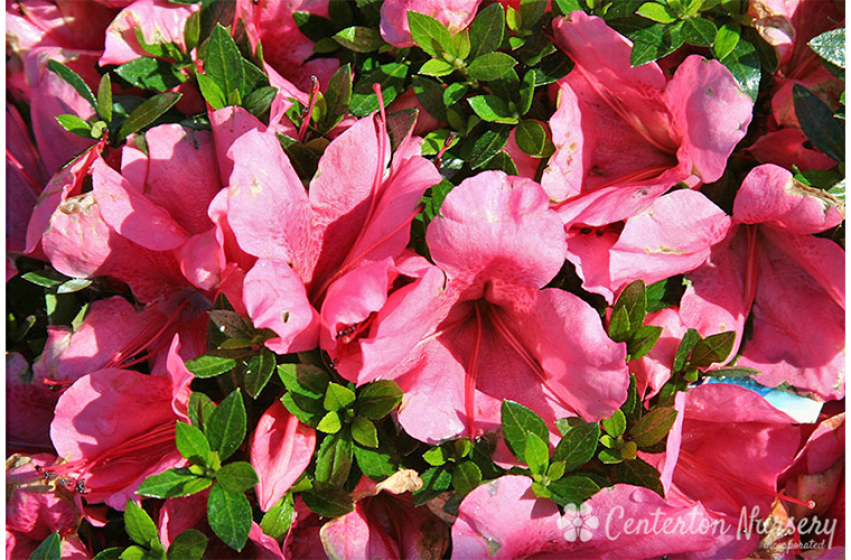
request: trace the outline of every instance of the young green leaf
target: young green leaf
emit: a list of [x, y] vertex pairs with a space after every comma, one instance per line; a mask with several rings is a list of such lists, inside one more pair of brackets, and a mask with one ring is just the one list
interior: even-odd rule
[[629, 315], [627, 309], [622, 307], [613, 311], [608, 327], [608, 334], [611, 339], [616, 342], [625, 342], [629, 339], [630, 329]]
[[350, 389], [336, 383], [329, 383], [324, 401], [324, 409], [335, 412], [348, 408], [351, 404], [355, 402], [356, 397], [354, 392]]
[[473, 169], [477, 169], [485, 165], [502, 150], [508, 140], [511, 131], [511, 127], [499, 127], [493, 130], [488, 130], [476, 139], [472, 150], [473, 156], [468, 165]]
[[469, 55], [470, 59], [475, 59], [483, 55], [494, 51], [502, 44], [505, 26], [505, 15], [503, 7], [497, 4], [493, 4], [479, 12], [470, 27], [470, 39], [471, 49]]
[[524, 453], [523, 461], [529, 466], [532, 473], [543, 475], [546, 471], [550, 460], [548, 444], [536, 434], [531, 432], [527, 432]]
[[176, 446], [181, 455], [192, 463], [201, 466], [209, 466], [211, 458], [211, 451], [205, 435], [200, 429], [178, 421], [176, 427]]
[[721, 60], [730, 54], [738, 44], [740, 40], [740, 25], [734, 22], [727, 22], [718, 29], [713, 44], [713, 52], [716, 58]]
[[618, 465], [617, 470], [619, 481], [622, 483], [649, 488], [664, 498], [664, 489], [660, 480], [660, 474], [656, 469], [641, 459], [636, 459], [623, 462]]
[[51, 534], [43, 541], [39, 545], [29, 556], [29, 560], [59, 560], [62, 558], [61, 539], [59, 532], [55, 532]]
[[430, 466], [440, 466], [445, 464], [449, 458], [447, 452], [443, 446], [437, 446], [427, 451], [423, 454], [423, 458]]
[[219, 483], [210, 488], [207, 505], [207, 519], [210, 527], [217, 536], [232, 549], [240, 551], [245, 547], [252, 524], [252, 507], [244, 494], [228, 492]]
[[656, 407], [643, 416], [629, 431], [630, 438], [641, 448], [648, 447], [664, 439], [667, 435], [674, 423], [677, 417], [678, 411], [672, 407]]
[[409, 10], [407, 14], [409, 26], [412, 38], [421, 49], [433, 57], [440, 57], [445, 53], [453, 53], [451, 35], [444, 25], [430, 16]]
[[375, 51], [385, 45], [378, 29], [367, 27], [352, 26], [342, 30], [337, 33], [332, 37], [337, 43], [346, 48], [355, 52], [362, 53], [366, 53]]
[[555, 4], [559, 9], [564, 16], [576, 10], [582, 10], [579, 0], [556, 0]]
[[217, 451], [222, 461], [232, 455], [242, 443], [246, 434], [246, 412], [241, 392], [238, 388], [222, 401], [212, 414], [206, 429], [208, 440], [213, 451]]
[[659, 59], [675, 51], [684, 43], [680, 30], [682, 22], [671, 25], [657, 23], [629, 34], [629, 38], [634, 42], [630, 58], [630, 63], [633, 67], [642, 65]]
[[814, 94], [799, 84], [795, 84], [793, 88], [793, 96], [795, 111], [802, 130], [809, 140], [820, 150], [828, 156], [838, 162], [844, 162], [845, 156], [845, 130], [843, 124], [833, 116], [833, 111]]
[[845, 28], [840, 28], [831, 30], [821, 34], [809, 41], [808, 46], [823, 59], [830, 63], [843, 69], [845, 68]]
[[361, 417], [356, 417], [353, 421], [351, 427], [352, 438], [359, 444], [371, 448], [378, 448], [378, 435], [374, 424], [368, 419]]
[[715, 363], [721, 363], [728, 357], [732, 350], [735, 343], [736, 335], [735, 331], [728, 331], [709, 336], [696, 343], [692, 351], [691, 356], [689, 361], [690, 365], [697, 367], [705, 367]]
[[397, 382], [390, 380], [379, 380], [368, 384], [360, 389], [357, 398], [355, 406], [355, 412], [360, 416], [373, 420], [377, 420], [383, 418], [399, 405], [403, 397], [403, 393]]
[[118, 139], [123, 139], [131, 134], [140, 130], [153, 123], [179, 101], [183, 94], [172, 92], [166, 92], [147, 99], [132, 112], [123, 123], [118, 134]]
[[658, 23], [666, 24], [676, 21], [676, 17], [670, 12], [666, 6], [656, 2], [646, 2], [640, 6], [636, 12], [636, 14]]
[[501, 409], [501, 423], [503, 436], [507, 446], [514, 456], [521, 460], [525, 460], [526, 433], [534, 433], [543, 441], [549, 441], [549, 434], [545, 422], [533, 411], [513, 401], [504, 400]]
[[415, 505], [422, 505], [441, 494], [449, 488], [452, 482], [453, 476], [446, 468], [442, 467], [433, 467], [425, 471], [421, 476], [424, 485], [419, 489], [413, 492], [413, 500]]
[[484, 120], [490, 122], [496, 122], [506, 124], [516, 124], [519, 120], [511, 111], [503, 100], [496, 96], [492, 95], [479, 95], [468, 99], [468, 102], [476, 114]]
[[[607, 448], [600, 451], [598, 455], [598, 459], [604, 464], [608, 465], [621, 463], [624, 459], [621, 454], [619, 450], [614, 448]], [[601, 441], [605, 438], [609, 436], [602, 436]]]
[[560, 478], [564, 475], [565, 471], [565, 463], [561, 461], [556, 461], [551, 464], [547, 470], [546, 476], [552, 480], [556, 480]]
[[112, 113], [113, 109], [112, 104], [111, 78], [109, 73], [105, 73], [102, 77], [98, 87], [97, 104], [97, 115], [106, 122], [110, 123], [112, 119]]
[[452, 474], [452, 486], [460, 496], [464, 496], [479, 486], [482, 480], [482, 473], [478, 466], [473, 461], [464, 461], [456, 466]]
[[230, 99], [232, 94], [237, 91], [244, 94], [245, 76], [241, 55], [237, 46], [227, 29], [217, 24], [210, 38], [204, 57], [204, 72], [209, 77], [219, 86], [226, 99]]
[[91, 124], [77, 116], [72, 114], [62, 114], [55, 117], [56, 121], [67, 131], [77, 136], [87, 139], [93, 139], [93, 130]]
[[317, 430], [328, 434], [333, 434], [338, 432], [342, 426], [341, 420], [338, 412], [333, 411], [329, 411], [321, 419], [316, 427]]
[[276, 362], [275, 355], [268, 348], [263, 347], [258, 355], [252, 357], [247, 366], [245, 376], [245, 385], [246, 391], [252, 398], [256, 399], [271, 378], [275, 370]]
[[561, 478], [551, 481], [548, 487], [551, 493], [551, 499], [560, 505], [575, 504], [577, 506], [598, 492], [600, 488], [593, 480], [587, 477], [574, 475]]
[[689, 44], [701, 47], [709, 47], [713, 45], [718, 31], [715, 25], [709, 20], [702, 18], [690, 18], [683, 21], [682, 37], [684, 41]]
[[432, 58], [423, 64], [419, 70], [419, 74], [436, 77], [447, 76], [455, 71], [455, 67], [447, 61], [436, 58]]
[[558, 461], [564, 462], [566, 472], [572, 471], [583, 465], [592, 459], [597, 448], [597, 443], [600, 437], [600, 425], [595, 422], [587, 422], [571, 428], [564, 436], [556, 447], [552, 458], [554, 462]]
[[540, 122], [532, 120], [523, 120], [515, 130], [515, 141], [523, 152], [536, 158], [546, 158], [554, 154], [555, 148], [544, 127]]
[[158, 533], [156, 525], [146, 511], [140, 506], [131, 500], [128, 500], [124, 512], [124, 520], [125, 530], [130, 538], [140, 546], [149, 547], [152, 540], [158, 540]]
[[203, 355], [185, 363], [187, 369], [197, 378], [207, 378], [216, 376], [230, 371], [235, 368], [237, 364], [235, 360], [230, 358], [210, 355]]
[[322, 516], [329, 517], [338, 517], [344, 515], [353, 511], [354, 507], [352, 499], [349, 493], [345, 490], [338, 487], [332, 486], [300, 493], [300, 495], [305, 504], [312, 511]]
[[640, 326], [632, 335], [627, 343], [628, 357], [628, 361], [640, 359], [649, 353], [659, 339], [663, 331], [663, 327], [659, 326], [648, 326]]
[[351, 436], [348, 429], [346, 429], [325, 437], [316, 454], [316, 467], [315, 474], [317, 483], [335, 486], [343, 486], [348, 476], [352, 465], [353, 455], [353, 446]]
[[162, 92], [177, 86], [185, 81], [186, 77], [181, 73], [170, 63], [160, 59], [141, 57], [117, 67], [115, 71], [120, 77], [132, 85], [142, 89]]
[[612, 437], [616, 438], [624, 434], [626, 427], [626, 418], [622, 411], [619, 408], [611, 417], [602, 421], [601, 423], [607, 434]]
[[243, 461], [239, 461], [223, 465], [216, 473], [216, 480], [226, 491], [234, 493], [242, 493], [254, 487], [259, 481], [258, 477], [254, 469], [250, 463]]
[[96, 112], [98, 108], [97, 103], [94, 95], [89, 87], [86, 83], [79, 75], [66, 65], [56, 60], [48, 60], [48, 69], [56, 74], [75, 89], [80, 96], [88, 102]]
[[456, 57], [460, 60], [465, 60], [469, 55], [471, 48], [470, 36], [468, 30], [463, 30], [452, 37], [452, 49]]
[[294, 502], [292, 493], [288, 492], [267, 512], [264, 515], [260, 523], [260, 526], [263, 533], [277, 540], [286, 535], [292, 523], [294, 510]]
[[142, 483], [136, 491], [139, 495], [158, 498], [167, 498], [185, 496], [197, 493], [207, 488], [212, 484], [212, 480], [208, 478], [198, 477], [191, 473], [185, 468], [171, 469], [163, 473], [149, 477]]
[[198, 73], [196, 76], [200, 90], [204, 98], [211, 106], [215, 110], [223, 108], [228, 104], [224, 93], [217, 83], [211, 77]]
[[730, 70], [730, 71], [743, 91], [748, 94], [751, 99], [755, 101], [758, 95], [761, 76], [761, 63], [753, 45], [744, 41], [739, 41], [731, 52], [719, 61]]
[[515, 67], [518, 62], [509, 55], [501, 52], [492, 52], [480, 56], [474, 59], [468, 66], [468, 73], [470, 77], [477, 80], [488, 81], [499, 79]]
[[201, 560], [207, 547], [208, 539], [204, 534], [197, 530], [193, 529], [187, 529], [176, 536], [168, 548], [167, 555], [167, 560]]

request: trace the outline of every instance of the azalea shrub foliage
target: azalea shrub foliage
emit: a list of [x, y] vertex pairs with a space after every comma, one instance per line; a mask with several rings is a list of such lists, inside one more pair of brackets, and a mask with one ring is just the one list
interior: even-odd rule
[[200, 0], [7, 1], [7, 161], [6, 558], [187, 559], [214, 558], [657, 558], [841, 558], [844, 553], [844, 3], [818, 0], [448, 0]]

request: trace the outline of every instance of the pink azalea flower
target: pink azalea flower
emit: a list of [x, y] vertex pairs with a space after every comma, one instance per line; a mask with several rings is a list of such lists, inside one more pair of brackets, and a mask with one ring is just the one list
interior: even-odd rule
[[[789, 171], [772, 165], [762, 165], [751, 171], [744, 181], [735, 201], [732, 219], [739, 224], [731, 229], [725, 241], [714, 247], [708, 262], [688, 275], [691, 284], [682, 298], [680, 313], [685, 325], [697, 329], [703, 336], [735, 329], [742, 352], [737, 364], [758, 369], [761, 373], [755, 379], [764, 385], [775, 386], [784, 382], [828, 400], [844, 396], [844, 251], [835, 242], [810, 235], [837, 226], [843, 219], [844, 209], [830, 196], [795, 182]], [[742, 344], [743, 323], [750, 314], [753, 319], [753, 336]]]
[[34, 376], [25, 358], [17, 353], [6, 353], [6, 441], [7, 447], [14, 449], [36, 448], [41, 449], [53, 449], [49, 436], [49, 428], [58, 395], [47, 388]]
[[[474, 437], [499, 427], [502, 399], [513, 399], [534, 410], [550, 424], [557, 418], [578, 415], [591, 419], [607, 418], [626, 398], [627, 379], [624, 345], [612, 342], [606, 335], [596, 311], [571, 293], [556, 289], [541, 289], [560, 271], [564, 258], [564, 234], [558, 215], [547, 208], [547, 196], [536, 182], [498, 172], [484, 172], [461, 183], [447, 195], [438, 218], [430, 224], [426, 238], [435, 267], [418, 258], [379, 262], [344, 277], [332, 286], [322, 311], [322, 346], [336, 362], [338, 373], [360, 385], [378, 378], [396, 379], [406, 394], [398, 416], [407, 433], [423, 441], [434, 442], [464, 434]], [[416, 280], [404, 282], [402, 275]], [[388, 297], [391, 286], [398, 287]]]
[[408, 22], [408, 11], [412, 11], [430, 16], [436, 19], [449, 29], [450, 34], [455, 34], [465, 29], [472, 23], [481, 0], [386, 0], [381, 7], [381, 21], [380, 28], [382, 36], [387, 43], [399, 47], [410, 47], [414, 45]]
[[25, 251], [27, 225], [30, 217], [47, 179], [40, 157], [26, 127], [16, 109], [7, 102], [6, 109], [6, 244], [7, 253], [19, 254]]
[[[317, 173], [306, 192], [274, 134], [243, 123], [245, 132], [233, 144], [228, 153], [234, 163], [227, 199], [227, 221], [241, 249], [259, 259], [246, 276], [243, 288], [245, 306], [256, 327], [273, 329], [279, 336], [266, 342], [267, 347], [281, 354], [315, 348], [318, 334], [318, 308], [331, 282], [347, 272], [402, 252], [409, 239], [409, 227], [425, 189], [441, 180], [433, 164], [419, 156], [419, 143], [409, 138], [398, 147], [388, 171], [387, 166], [390, 159], [389, 140], [382, 120], [371, 117], [360, 121], [331, 142], [320, 160]], [[280, 223], [280, 216], [287, 216], [286, 224]]]
[[251, 449], [250, 453], [251, 463], [258, 475], [259, 481], [255, 488], [261, 510], [266, 512], [279, 501], [309, 465], [316, 445], [316, 431], [303, 424], [288, 412], [280, 401], [276, 401], [260, 418], [251, 441]]
[[112, 21], [106, 31], [104, 52], [99, 61], [100, 66], [123, 64], [140, 57], [149, 56], [140, 45], [136, 36], [135, 29], [140, 29], [146, 42], [150, 44], [163, 44], [174, 43], [185, 52], [184, 29], [187, 20], [192, 14], [200, 9], [200, 5], [173, 3], [163, 0], [135, 0], [124, 8]]
[[718, 62], [691, 55], [680, 66], [669, 81], [657, 63], [649, 63], [635, 68], [630, 66], [631, 43], [606, 25], [602, 20], [576, 11], [554, 21], [554, 39], [577, 64], [561, 84], [559, 108], [550, 121], [556, 150], [541, 181], [551, 199], [576, 203], [583, 207], [605, 206], [607, 219], [590, 225], [616, 222], [646, 208], [655, 198], [680, 181], [692, 186], [714, 181], [721, 177], [730, 153], [744, 135], [751, 120], [752, 102], [736, 83], [729, 71]]
[[130, 370], [103, 369], [81, 377], [62, 394], [56, 406], [55, 417], [51, 425], [51, 437], [58, 454], [67, 462], [46, 472], [58, 477], [68, 487], [84, 495], [89, 503], [104, 502], [112, 508], [123, 511], [128, 498], [133, 498], [140, 483], [148, 477], [187, 463], [177, 450], [174, 437], [176, 421], [188, 422], [187, 409], [190, 383], [193, 377], [187, 370], [178, 354], [179, 343], [176, 336], [169, 350], [165, 376], [147, 375]]

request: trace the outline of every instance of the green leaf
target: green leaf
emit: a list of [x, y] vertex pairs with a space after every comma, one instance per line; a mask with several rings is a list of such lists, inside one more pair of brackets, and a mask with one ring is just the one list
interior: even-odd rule
[[[598, 459], [604, 464], [616, 464], [620, 463], [624, 460], [619, 450], [612, 448], [608, 448], [600, 451], [598, 455]], [[603, 436], [604, 438], [608, 436]]]
[[597, 448], [597, 443], [600, 436], [600, 425], [595, 422], [587, 422], [574, 427], [567, 432], [556, 447], [553, 456], [553, 462], [560, 461], [564, 462], [566, 471], [573, 471], [592, 459]]
[[476, 139], [472, 150], [473, 156], [469, 163], [472, 169], [477, 169], [488, 163], [505, 145], [510, 135], [511, 127], [499, 127], [494, 130], [489, 130], [485, 132]]
[[398, 460], [394, 457], [397, 455], [391, 444], [379, 438], [379, 445], [376, 449], [354, 445], [354, 455], [361, 472], [366, 476], [375, 480], [387, 478], [398, 470]]
[[473, 461], [463, 461], [456, 466], [452, 474], [452, 486], [460, 496], [465, 496], [481, 484], [482, 478], [482, 473], [478, 466]]
[[315, 475], [317, 483], [335, 486], [343, 486], [348, 476], [352, 465], [353, 455], [353, 448], [351, 434], [347, 428], [324, 438], [316, 455], [316, 464]]
[[196, 476], [190, 473], [186, 467], [179, 469], [171, 469], [163, 473], [149, 477], [142, 483], [136, 491], [139, 495], [158, 498], [167, 498], [185, 496], [197, 493], [209, 487], [212, 483], [211, 479]]
[[704, 376], [715, 377], [747, 377], [757, 375], [761, 372], [753, 368], [741, 366], [732, 366], [730, 367], [722, 367], [712, 370], [704, 372]]
[[689, 44], [702, 47], [708, 47], [712, 46], [717, 35], [717, 28], [711, 21], [701, 18], [690, 18], [683, 21], [682, 36], [684, 41]]
[[332, 434], [337, 432], [341, 429], [342, 425], [339, 414], [333, 410], [323, 416], [316, 427], [316, 429], [324, 433]]
[[342, 488], [332, 486], [324, 488], [308, 491], [300, 494], [301, 498], [311, 511], [325, 517], [338, 517], [350, 513], [355, 508], [350, 494]]
[[793, 88], [793, 96], [795, 112], [803, 132], [814, 145], [826, 155], [838, 162], [844, 162], [845, 156], [845, 132], [843, 124], [833, 116], [833, 111], [815, 95], [799, 84], [795, 84]]
[[204, 58], [204, 71], [206, 75], [214, 80], [224, 94], [226, 99], [230, 100], [233, 93], [237, 91], [244, 95], [245, 75], [241, 55], [237, 46], [227, 29], [217, 24], [207, 46]]
[[455, 55], [459, 60], [465, 60], [469, 55], [471, 48], [470, 36], [468, 30], [463, 30], [452, 37], [452, 44]]
[[535, 76], [536, 87], [550, 84], [555, 82], [565, 76], [572, 68], [573, 64], [569, 57], [560, 51], [543, 59], [540, 65], [531, 69]]
[[413, 76], [411, 80], [413, 88], [418, 100], [428, 113], [439, 120], [446, 121], [446, 108], [443, 103], [444, 93], [443, 87], [435, 81], [421, 76]]
[[267, 512], [264, 515], [260, 523], [260, 526], [263, 533], [277, 540], [285, 536], [292, 524], [294, 508], [294, 502], [292, 493], [288, 492]]
[[148, 551], [144, 548], [137, 546], [133, 545], [125, 549], [124, 550], [119, 557], [122, 560], [148, 560]]
[[411, 35], [416, 44], [424, 51], [434, 57], [440, 57], [444, 53], [453, 53], [451, 36], [446, 27], [441, 23], [430, 16], [409, 10], [407, 14]]
[[87, 139], [92, 139], [92, 125], [86, 121], [75, 115], [69, 114], [62, 114], [55, 117], [56, 121], [67, 131], [77, 136]]
[[373, 420], [377, 420], [383, 418], [399, 405], [403, 396], [403, 392], [397, 383], [391, 380], [379, 380], [368, 384], [360, 389], [357, 397], [357, 401], [355, 405], [355, 412], [360, 416]]
[[324, 406], [325, 410], [336, 412], [348, 408], [351, 404], [355, 402], [356, 397], [354, 391], [336, 383], [329, 383], [324, 400]]
[[445, 464], [449, 458], [446, 450], [441, 445], [427, 450], [423, 455], [423, 459], [431, 466], [440, 466]]
[[192, 425], [200, 429], [204, 430], [209, 418], [216, 406], [206, 394], [198, 392], [194, 392], [190, 394], [188, 406], [188, 414]]
[[124, 520], [125, 530], [130, 538], [139, 545], [146, 547], [150, 546], [152, 540], [159, 540], [158, 533], [156, 525], [146, 511], [140, 506], [131, 500], [128, 500], [124, 512]]
[[664, 24], [675, 22], [677, 18], [669, 11], [667, 7], [659, 3], [653, 2], [646, 2], [640, 6], [636, 12], [636, 14], [653, 21]]
[[608, 334], [611, 339], [616, 342], [626, 342], [629, 338], [629, 333], [630, 327], [628, 311], [624, 308], [621, 308], [613, 311], [608, 327]]
[[499, 79], [515, 67], [518, 62], [509, 55], [501, 52], [492, 52], [480, 56], [474, 59], [468, 66], [468, 74], [472, 79], [487, 81]]
[[185, 81], [186, 77], [177, 70], [173, 64], [160, 59], [143, 57], [133, 60], [116, 68], [115, 73], [134, 86], [147, 90], [162, 92], [177, 86]]
[[552, 495], [551, 499], [560, 505], [575, 504], [577, 506], [598, 492], [600, 488], [593, 480], [587, 477], [574, 475], [561, 478], [551, 481], [548, 487]]
[[224, 490], [234, 493], [242, 493], [254, 487], [259, 481], [258, 477], [254, 469], [250, 463], [243, 461], [239, 461], [223, 465], [216, 473], [216, 480], [218, 484], [222, 486]]
[[122, 554], [124, 550], [124, 547], [112, 547], [103, 550], [94, 556], [92, 560], [120, 560]]
[[703, 339], [694, 346], [689, 361], [690, 365], [698, 367], [705, 367], [715, 363], [723, 362], [727, 358], [731, 352], [735, 343], [736, 333], [733, 331], [728, 331], [709, 336]]
[[621, 309], [626, 309], [628, 315], [629, 329], [630, 334], [636, 332], [638, 328], [642, 326], [646, 315], [646, 288], [643, 280], [636, 280], [625, 287], [619, 296], [613, 308], [613, 315]]
[[418, 506], [423, 504], [438, 496], [449, 488], [452, 482], [452, 475], [446, 468], [442, 467], [433, 467], [425, 471], [421, 476], [424, 485], [419, 489], [413, 492], [413, 496], [414, 504]]
[[676, 351], [673, 366], [673, 371], [678, 372], [683, 370], [689, 355], [694, 346], [701, 340], [701, 337], [697, 330], [693, 329], [688, 329], [684, 335]]
[[744, 92], [748, 94], [751, 99], [755, 101], [758, 94], [761, 75], [761, 67], [759, 58], [752, 44], [744, 41], [739, 41], [731, 53], [719, 61], [728, 68]]
[[67, 281], [60, 285], [57, 290], [57, 294], [65, 294], [74, 293], [89, 287], [92, 283], [92, 279], [78, 278], [74, 278]]
[[194, 12], [187, 20], [184, 27], [184, 43], [188, 52], [195, 48], [198, 44], [200, 36], [200, 12]]
[[289, 412], [295, 416], [301, 421], [309, 426], [316, 427], [324, 416], [326, 412], [322, 408], [321, 401], [313, 401], [320, 408], [320, 412], [312, 410], [312, 406], [306, 407], [302, 405], [308, 401], [301, 395], [290, 390], [280, 399]]
[[663, 331], [663, 327], [659, 326], [640, 326], [633, 334], [627, 344], [628, 354], [628, 361], [636, 360], [643, 357], [649, 353], [659, 339]]
[[132, 112], [123, 123], [119, 131], [118, 138], [123, 139], [131, 134], [140, 130], [155, 122], [161, 116], [169, 110], [182, 96], [182, 94], [173, 92], [166, 92], [147, 99]]
[[325, 94], [326, 108], [326, 112], [322, 128], [323, 131], [328, 131], [334, 128], [347, 114], [349, 105], [351, 102], [353, 86], [353, 77], [350, 64], [347, 64], [340, 67], [332, 76], [329, 81]]
[[210, 104], [213, 109], [217, 110], [223, 108], [228, 104], [224, 93], [213, 79], [205, 75], [198, 73], [196, 76], [200, 90], [205, 100]]
[[419, 71], [419, 74], [430, 76], [439, 77], [448, 75], [455, 71], [455, 67], [447, 61], [437, 58], [432, 58], [422, 65]]
[[34, 271], [23, 274], [22, 278], [33, 284], [46, 288], [53, 288], [62, 284], [66, 281], [66, 277], [53, 270], [46, 270], [44, 271]]
[[518, 103], [518, 110], [521, 115], [528, 113], [531, 108], [534, 97], [534, 93], [536, 85], [535, 80], [535, 72], [530, 70], [525, 75], [520, 88], [520, 99]]
[[685, 289], [682, 280], [682, 276], [675, 276], [652, 284], [646, 287], [647, 313], [652, 313], [679, 304], [680, 300]]
[[176, 427], [176, 446], [181, 455], [192, 463], [203, 466], [209, 466], [211, 458], [211, 451], [205, 435], [200, 429], [178, 421]]
[[363, 27], [353, 26], [340, 31], [333, 36], [333, 40], [342, 46], [355, 52], [362, 53], [366, 53], [375, 51], [386, 44], [380, 34], [379, 30], [368, 27]]
[[48, 60], [48, 69], [56, 74], [75, 89], [80, 96], [88, 102], [96, 112], [98, 108], [97, 103], [94, 95], [89, 87], [86, 83], [79, 75], [66, 65], [56, 60]]
[[612, 437], [618, 437], [624, 434], [626, 429], [626, 418], [622, 411], [619, 408], [611, 417], [602, 421], [601, 423], [607, 434]]
[[517, 175], [518, 171], [513, 159], [505, 150], [501, 151], [495, 156], [485, 165], [484, 169], [489, 170], [497, 170], [502, 171], [508, 175]]
[[562, 477], [565, 473], [565, 463], [562, 461], [556, 461], [551, 464], [547, 471], [546, 476], [552, 480], [556, 480]]
[[630, 438], [641, 448], [647, 447], [663, 440], [667, 435], [674, 423], [677, 417], [678, 411], [672, 407], [656, 407], [643, 416], [629, 431]]
[[212, 414], [206, 429], [208, 440], [213, 451], [218, 452], [222, 462], [235, 452], [242, 443], [246, 434], [246, 412], [241, 392], [238, 388], [222, 401]]
[[660, 474], [656, 469], [641, 459], [637, 458], [619, 464], [617, 468], [618, 478], [621, 483], [648, 488], [652, 490], [664, 498], [664, 489], [660, 480]]
[[198, 378], [210, 378], [230, 371], [235, 368], [237, 364], [235, 360], [230, 358], [210, 355], [203, 355], [185, 363], [187, 369]]
[[295, 11], [292, 16], [300, 32], [313, 41], [318, 41], [324, 38], [332, 36], [338, 28], [336, 28], [329, 19], [314, 15], [307, 12]]
[[350, 114], [359, 117], [365, 116], [378, 109], [378, 100], [372, 88], [374, 84], [380, 84], [385, 107], [391, 103], [402, 92], [409, 69], [409, 65], [398, 63], [388, 63], [380, 66], [375, 70], [359, 79], [353, 90], [352, 99], [349, 109]]
[[521, 0], [520, 9], [519, 11], [524, 29], [532, 29], [537, 22], [539, 21], [546, 11], [548, 2], [547, 0]]
[[555, 2], [562, 14], [566, 15], [574, 11], [579, 10], [583, 10], [578, 0], [557, 0]]
[[527, 432], [523, 460], [529, 466], [532, 473], [544, 475], [549, 464], [549, 449], [547, 443], [535, 433]]
[[496, 122], [506, 124], [516, 124], [518, 119], [509, 109], [505, 102], [497, 96], [491, 95], [480, 95], [468, 99], [468, 102], [476, 114], [484, 120], [490, 122]]
[[257, 89], [245, 97], [243, 104], [244, 108], [253, 115], [260, 117], [269, 110], [277, 92], [278, 88], [270, 86], [265, 86]]
[[352, 438], [359, 444], [371, 448], [378, 448], [378, 435], [374, 424], [368, 419], [360, 417], [356, 417], [353, 421], [351, 427]]
[[246, 391], [251, 397], [256, 399], [271, 378], [275, 370], [276, 362], [276, 357], [271, 351], [263, 347], [258, 355], [251, 358], [247, 365], [245, 376], [245, 387]]
[[168, 549], [167, 556], [168, 560], [201, 560], [206, 550], [208, 540], [206, 536], [198, 530], [193, 529], [189, 529], [182, 532], [175, 537]]
[[226, 544], [234, 550], [241, 551], [246, 544], [252, 524], [252, 508], [245, 494], [228, 492], [219, 484], [215, 484], [210, 491], [207, 504], [207, 519], [211, 529]]
[[527, 433], [533, 433], [544, 441], [548, 441], [548, 430], [545, 423], [536, 413], [522, 405], [513, 401], [504, 400], [501, 409], [501, 423], [503, 436], [507, 446], [514, 456], [521, 460], [525, 460], [525, 452]]
[[523, 152], [537, 158], [546, 158], [551, 156], [554, 152], [555, 148], [546, 131], [543, 125], [537, 121], [531, 120], [523, 120], [515, 130], [515, 141]]
[[498, 4], [493, 4], [479, 12], [470, 27], [470, 36], [471, 50], [469, 54], [470, 58], [475, 59], [483, 55], [494, 51], [502, 44], [505, 26], [505, 15], [503, 7]]
[[727, 22], [718, 29], [713, 44], [713, 52], [716, 58], [720, 60], [728, 56], [736, 47], [740, 40], [740, 28], [739, 24], [732, 22]]
[[61, 538], [59, 532], [55, 532], [51, 534], [43, 541], [39, 545], [29, 556], [29, 560], [60, 560], [62, 556], [61, 543]]
[[111, 80], [109, 73], [105, 73], [102, 77], [98, 87], [97, 104], [97, 113], [99, 117], [108, 123], [110, 123], [112, 119], [112, 103]]
[[669, 25], [658, 23], [634, 32], [628, 35], [634, 44], [631, 52], [630, 61], [632, 67], [639, 66], [663, 57], [675, 51], [682, 45], [683, 41], [679, 26], [680, 24]]
[[825, 32], [809, 41], [807, 45], [823, 59], [830, 63], [843, 69], [845, 68], [845, 27]]

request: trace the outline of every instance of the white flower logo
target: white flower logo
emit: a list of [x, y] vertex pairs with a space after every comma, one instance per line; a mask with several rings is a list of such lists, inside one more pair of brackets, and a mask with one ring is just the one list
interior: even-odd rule
[[564, 530], [564, 538], [570, 542], [575, 542], [577, 539], [582, 542], [587, 542], [592, 538], [593, 534], [592, 530], [599, 527], [599, 520], [596, 516], [592, 515], [592, 507], [584, 503], [578, 509], [573, 503], [566, 506], [564, 515], [559, 520], [559, 528]]

